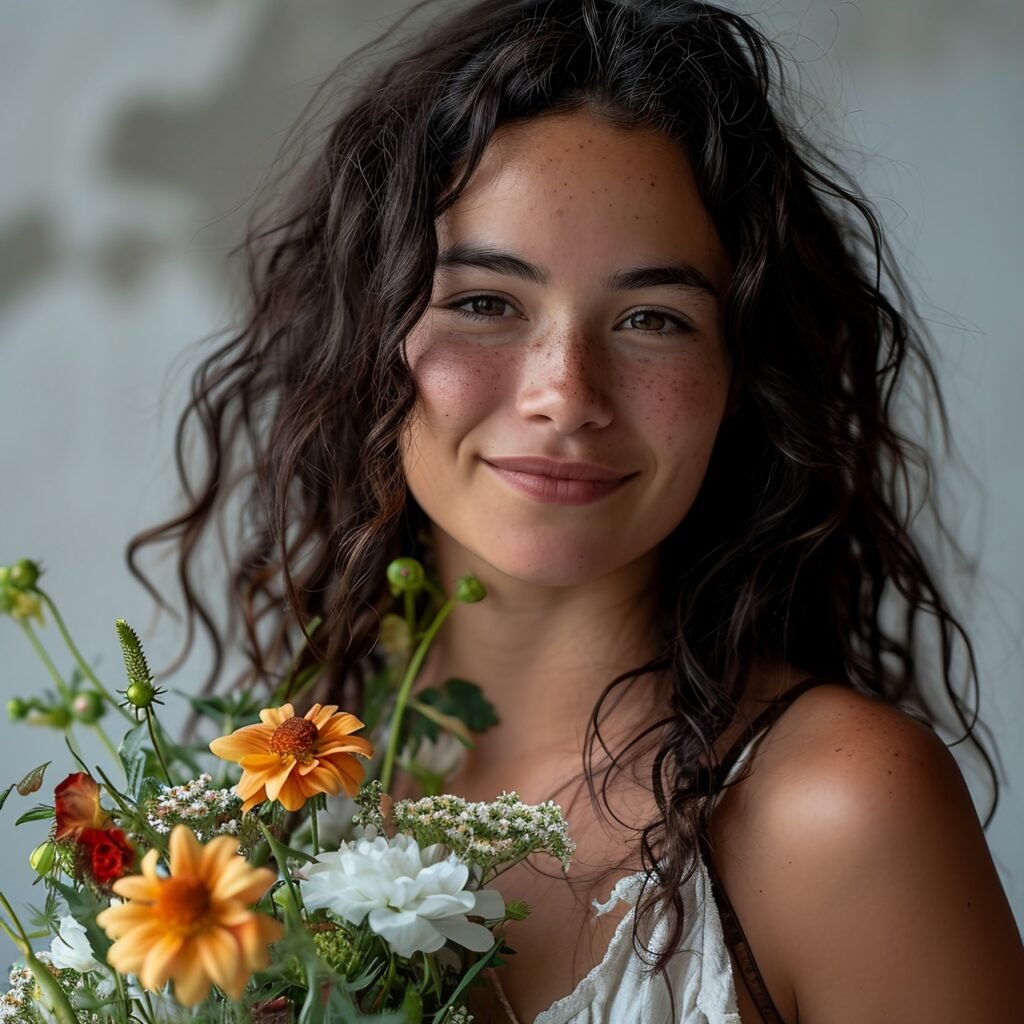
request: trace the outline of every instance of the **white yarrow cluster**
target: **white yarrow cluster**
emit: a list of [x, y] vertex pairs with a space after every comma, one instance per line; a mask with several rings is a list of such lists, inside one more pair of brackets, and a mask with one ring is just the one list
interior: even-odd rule
[[182, 823], [192, 828], [200, 842], [205, 842], [219, 835], [238, 835], [240, 830], [239, 816], [242, 801], [232, 789], [209, 789], [213, 776], [203, 773], [195, 779], [180, 786], [161, 786], [160, 794], [147, 804], [147, 819], [150, 826], [159, 833], [168, 835], [175, 824]]
[[486, 869], [536, 853], [546, 853], [558, 859], [566, 871], [576, 846], [568, 835], [568, 826], [558, 805], [550, 801], [537, 805], [524, 804], [514, 791], [504, 793], [494, 802], [469, 802], [459, 797], [444, 795], [395, 803], [392, 816], [396, 829], [414, 836], [421, 844], [441, 843], [469, 863]]
[[299, 882], [303, 901], [308, 910], [325, 909], [352, 925], [368, 924], [399, 956], [410, 957], [416, 952], [433, 953], [450, 941], [480, 953], [492, 947], [495, 938], [487, 927], [467, 920], [467, 914], [492, 921], [504, 918], [505, 908], [501, 894], [491, 890], [471, 891], [465, 889], [470, 874], [467, 865], [439, 846], [422, 847], [410, 836], [396, 835], [391, 841], [379, 836], [342, 844], [337, 852], [320, 854], [317, 863], [305, 869], [307, 878]]

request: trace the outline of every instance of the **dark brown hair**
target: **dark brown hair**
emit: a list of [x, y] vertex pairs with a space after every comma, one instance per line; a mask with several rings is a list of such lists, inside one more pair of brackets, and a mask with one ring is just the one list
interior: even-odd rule
[[[308, 123], [328, 112], [331, 120], [280, 203], [255, 221], [245, 244], [250, 300], [245, 322], [200, 363], [177, 435], [177, 461], [188, 504], [181, 515], [134, 538], [128, 550], [133, 571], [140, 547], [160, 541], [175, 546], [187, 615], [186, 654], [198, 620], [213, 639], [215, 681], [238, 622], [220, 628], [196, 581], [203, 539], [218, 525], [228, 537], [229, 607], [240, 611], [252, 667], [246, 683], [279, 679], [304, 622], [324, 620], [303, 659], [323, 658], [333, 694], [357, 684], [372, 655], [380, 613], [389, 603], [383, 570], [399, 554], [418, 553], [422, 513], [404, 488], [398, 441], [416, 397], [402, 342], [430, 302], [437, 249], [434, 220], [459, 197], [498, 124], [587, 105], [617, 125], [663, 131], [686, 150], [709, 212], [735, 268], [724, 311], [739, 403], [722, 425], [702, 488], [684, 523], [663, 544], [658, 658], [611, 683], [605, 693], [648, 672], [669, 673], [672, 701], [653, 726], [659, 747], [652, 783], [661, 814], [640, 837], [645, 866], [658, 865], [661, 890], [643, 898], [639, 920], [664, 896], [672, 941], [654, 960], [662, 968], [682, 933], [680, 884], [692, 870], [691, 854], [708, 818], [703, 797], [720, 790], [721, 778], [695, 768], [733, 718], [756, 657], [775, 656], [889, 701], [915, 705], [934, 722], [915, 657], [923, 617], [937, 628], [944, 689], [954, 713], [999, 783], [951, 682], [957, 645], [962, 643], [970, 680], [978, 681], [972, 645], [948, 606], [915, 532], [920, 507], [934, 505], [929, 454], [894, 425], [894, 401], [911, 367], [950, 447], [949, 427], [925, 340], [873, 210], [841, 167], [795, 128], [782, 56], [750, 18], [692, 0], [485, 0], [449, 12], [336, 101], [333, 89], [369, 51], [351, 57], [322, 92]], [[583, 769], [594, 796], [601, 706], [594, 709]], [[619, 750], [603, 775], [625, 763]]]

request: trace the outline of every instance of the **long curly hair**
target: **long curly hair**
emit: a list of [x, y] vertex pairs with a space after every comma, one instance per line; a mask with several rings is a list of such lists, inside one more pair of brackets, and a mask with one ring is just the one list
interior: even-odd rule
[[[161, 603], [136, 557], [150, 543], [173, 545], [188, 623], [181, 657], [190, 651], [199, 625], [213, 641], [212, 686], [239, 631], [250, 662], [241, 684], [276, 683], [293, 661], [325, 664], [322, 682], [337, 697], [361, 687], [389, 596], [383, 581], [388, 561], [420, 550], [424, 517], [405, 485], [398, 452], [417, 395], [402, 343], [430, 302], [437, 253], [435, 220], [460, 197], [498, 125], [587, 106], [619, 127], [656, 129], [684, 147], [701, 194], [735, 269], [725, 303], [726, 338], [733, 360], [738, 405], [722, 425], [699, 496], [680, 527], [662, 545], [657, 658], [610, 682], [591, 717], [581, 770], [595, 804], [630, 752], [608, 750], [601, 736], [602, 706], [616, 688], [649, 672], [668, 675], [673, 697], [650, 728], [658, 746], [651, 781], [659, 812], [638, 837], [645, 867], [657, 866], [657, 884], [642, 898], [636, 921], [657, 910], [671, 921], [668, 946], [654, 953], [651, 969], [662, 969], [683, 933], [681, 885], [695, 868], [692, 853], [709, 822], [705, 798], [722, 790], [722, 774], [697, 768], [734, 717], [757, 657], [778, 657], [938, 722], [918, 668], [922, 614], [937, 630], [944, 698], [990, 769], [998, 799], [998, 779], [952, 680], [958, 643], [966, 653], [966, 676], [978, 686], [973, 646], [940, 591], [917, 529], [926, 506], [953, 554], [964, 557], [936, 512], [929, 451], [896, 428], [894, 403], [913, 371], [949, 450], [950, 429], [926, 341], [875, 212], [837, 161], [798, 130], [784, 56], [752, 20], [697, 0], [484, 0], [449, 11], [398, 47], [389, 32], [346, 60], [319, 92], [288, 148], [295, 155], [284, 196], [259, 208], [241, 251], [249, 277], [244, 321], [201, 360], [176, 437], [177, 466], [187, 501], [181, 514], [133, 538], [128, 563]], [[221, 625], [198, 580], [207, 538], [219, 536], [227, 571], [228, 623]], [[297, 650], [306, 622], [322, 620], [309, 646]], [[382, 59], [355, 75], [358, 62], [380, 52]]]

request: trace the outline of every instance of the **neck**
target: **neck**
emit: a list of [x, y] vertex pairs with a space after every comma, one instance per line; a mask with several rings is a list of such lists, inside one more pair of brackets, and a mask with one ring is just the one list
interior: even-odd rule
[[[501, 726], [482, 735], [466, 767], [469, 774], [494, 774], [530, 762], [562, 760], [579, 767], [588, 720], [602, 691], [618, 674], [644, 663], [652, 656], [655, 554], [602, 578], [571, 586], [551, 587], [509, 577], [476, 558], [435, 527], [434, 552], [441, 583], [450, 594], [456, 578], [470, 571], [487, 587], [487, 599], [477, 604], [457, 606], [433, 645], [421, 676], [423, 685], [436, 685], [453, 676], [479, 683], [500, 718]], [[616, 740], [650, 716], [651, 702], [634, 699], [654, 682], [646, 675], [602, 728], [602, 735], [614, 749]], [[606, 713], [618, 699], [613, 695], [604, 707]], [[640, 704], [630, 714], [629, 703]]]

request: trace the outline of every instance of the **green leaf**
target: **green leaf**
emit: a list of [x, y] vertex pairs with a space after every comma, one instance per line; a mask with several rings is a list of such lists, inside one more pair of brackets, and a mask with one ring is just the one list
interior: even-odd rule
[[470, 985], [479, 973], [495, 959], [504, 940], [498, 939], [495, 943], [466, 973], [461, 979], [459, 984], [446, 1003], [434, 1016], [432, 1024], [442, 1024], [446, 1011], [451, 1007], [456, 1005], [459, 997]]
[[0, 808], [1, 810], [11, 792], [15, 787], [12, 782], [0, 795]]
[[55, 811], [54, 807], [45, 805], [38, 805], [20, 816], [15, 822], [15, 826], [34, 821], [52, 819], [55, 815]]
[[474, 746], [469, 730], [463, 721], [453, 715], [446, 714], [430, 704], [424, 703], [416, 699], [410, 699], [408, 706], [431, 721], [439, 727], [452, 734], [471, 750]]
[[141, 781], [145, 773], [148, 751], [144, 745], [148, 739], [148, 732], [145, 722], [141, 722], [126, 733], [118, 749], [118, 753], [124, 767], [126, 778], [126, 789], [129, 795], [134, 798], [137, 793]]
[[25, 796], [37, 791], [41, 788], [45, 770], [51, 762], [49, 761], [30, 771], [21, 781], [15, 785], [20, 795]]
[[[421, 691], [415, 696], [418, 704], [430, 707], [440, 714], [459, 720], [471, 731], [480, 733], [498, 724], [498, 716], [478, 685], [458, 678], [450, 678], [439, 688], [429, 688]], [[411, 739], [418, 740], [425, 737], [435, 741], [438, 737], [440, 726], [436, 715], [431, 715], [421, 708], [417, 708], [418, 712], [411, 722], [409, 732]], [[468, 746], [473, 746], [456, 730], [454, 734]]]

